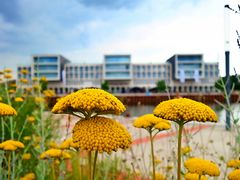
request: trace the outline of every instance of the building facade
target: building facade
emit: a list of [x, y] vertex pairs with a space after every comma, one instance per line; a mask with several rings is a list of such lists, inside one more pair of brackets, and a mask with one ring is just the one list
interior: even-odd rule
[[64, 94], [72, 92], [85, 87], [101, 87], [101, 84], [105, 81], [109, 82], [110, 92], [115, 93], [147, 92], [154, 92], [156, 89], [156, 83], [161, 80], [164, 80], [167, 86], [169, 92], [184, 92], [189, 93], [198, 92], [215, 92], [214, 84], [219, 76], [219, 72], [218, 63], [205, 63], [201, 54], [175, 54], [164, 63], [153, 63], [149, 64], [131, 63], [131, 55], [105, 55], [101, 64], [76, 64], [72, 63], [67, 59], [60, 55], [36, 55], [32, 56], [32, 64], [28, 66], [18, 66], [18, 79], [21, 78], [20, 70], [26, 68], [32, 73], [28, 76], [29, 80], [34, 77], [41, 77], [43, 76], [47, 78], [49, 82], [49, 88], [54, 90], [58, 94]]

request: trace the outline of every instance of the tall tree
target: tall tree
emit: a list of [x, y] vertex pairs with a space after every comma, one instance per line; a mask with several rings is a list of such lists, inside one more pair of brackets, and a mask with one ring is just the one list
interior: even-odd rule
[[164, 80], [159, 80], [161, 81], [157, 81], [156, 85], [157, 87], [157, 91], [160, 92], [165, 92], [167, 88], [166, 84]]

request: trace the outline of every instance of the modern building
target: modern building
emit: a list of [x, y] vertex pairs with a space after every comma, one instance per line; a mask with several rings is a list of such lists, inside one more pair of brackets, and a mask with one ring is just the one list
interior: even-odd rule
[[[36, 55], [32, 56], [32, 62], [31, 66], [18, 66], [18, 73], [24, 68], [28, 68], [31, 73], [28, 78], [45, 76], [49, 82], [49, 88], [54, 90], [58, 94], [64, 94], [69, 93], [81, 88], [90, 87], [101, 87], [101, 85], [104, 81], [108, 82], [111, 92], [116, 93], [147, 92], [153, 92], [156, 87], [156, 82], [163, 79], [168, 87], [169, 92], [215, 92], [214, 83], [218, 79], [219, 75], [218, 63], [205, 63], [201, 54], [178, 54], [174, 55], [165, 62], [167, 63], [151, 63], [149, 64], [131, 63], [131, 55], [125, 54], [127, 55], [105, 55], [101, 64], [73, 64], [67, 59], [60, 55]], [[20, 72], [18, 78], [18, 79], [22, 78]]]

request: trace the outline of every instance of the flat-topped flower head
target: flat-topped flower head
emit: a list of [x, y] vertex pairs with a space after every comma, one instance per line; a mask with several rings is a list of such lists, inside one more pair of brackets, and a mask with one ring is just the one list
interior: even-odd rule
[[133, 125], [134, 127], [139, 128], [144, 128], [144, 129], [148, 128], [152, 129], [151, 128], [155, 127], [155, 128], [164, 130], [165, 129], [169, 129], [171, 126], [170, 122], [165, 120], [161, 118], [159, 118], [155, 116], [152, 114], [147, 114], [142, 116], [141, 116], [134, 120]]
[[15, 102], [23, 102], [25, 100], [21, 97], [16, 97], [15, 100]]
[[17, 113], [15, 109], [9, 105], [5, 104], [0, 102], [0, 116], [8, 116], [17, 115]]
[[26, 176], [20, 177], [20, 180], [35, 180], [36, 178], [35, 174], [33, 173], [29, 173], [25, 175]]
[[9, 140], [7, 140], [1, 143], [0, 144], [0, 149], [7, 151], [14, 151], [18, 149], [19, 148], [24, 148], [24, 144], [19, 141]]
[[51, 97], [56, 96], [55, 92], [53, 90], [47, 89], [49, 90], [44, 90], [43, 92], [44, 96], [49, 97]]
[[155, 180], [166, 180], [166, 177], [162, 174], [160, 173], [156, 173], [155, 178]]
[[190, 153], [192, 150], [190, 146], [186, 146], [182, 148], [181, 147], [181, 151], [183, 155]]
[[228, 174], [228, 180], [239, 180], [240, 178], [240, 169], [236, 169], [234, 170]]
[[161, 102], [154, 110], [154, 115], [161, 118], [177, 122], [183, 122], [185, 123], [191, 121], [195, 121], [204, 122], [208, 121], [213, 122], [217, 122], [217, 116], [215, 112], [208, 106], [204, 104], [190, 99], [184, 98], [180, 98], [176, 99], [173, 99], [166, 101]]
[[50, 149], [44, 152], [40, 155], [40, 159], [44, 159], [55, 158], [70, 159], [71, 157], [72, 156], [68, 153], [63, 151], [64, 150], [58, 149], [53, 148], [51, 149]]
[[240, 168], [240, 160], [238, 159], [231, 159], [233, 160], [229, 160], [227, 163], [227, 167], [238, 169]]
[[11, 73], [12, 71], [13, 70], [9, 68], [5, 68], [7, 69], [4, 69], [4, 73]]
[[80, 112], [84, 112], [88, 114], [89, 112], [93, 113], [104, 114], [119, 114], [125, 111], [125, 108], [121, 101], [111, 94], [103, 90], [95, 88], [86, 88], [70, 94], [60, 99], [55, 105], [52, 110], [53, 113], [59, 113]]
[[220, 175], [220, 171], [218, 167], [215, 163], [211, 162], [211, 161], [198, 158], [191, 158], [186, 161], [185, 161], [184, 165], [187, 170], [191, 173], [195, 173], [199, 175], [205, 175], [214, 176], [218, 176]]
[[29, 73], [30, 72], [26, 69], [21, 69], [21, 74], [24, 74], [25, 75]]
[[207, 176], [201, 175], [200, 179], [199, 178], [199, 174], [193, 173], [186, 173], [184, 177], [185, 177], [185, 180], [203, 180], [207, 180], [209, 178], [205, 177]]
[[61, 149], [69, 149], [70, 147], [77, 148], [77, 145], [74, 143], [73, 142], [72, 138], [68, 138], [70, 139], [67, 139], [60, 144], [59, 147]]
[[97, 150], [101, 153], [104, 152], [111, 153], [112, 151], [116, 151], [120, 148], [123, 149], [127, 149], [130, 145], [132, 141], [130, 135], [126, 129], [126, 128], [116, 121], [111, 119], [99, 116], [98, 116], [87, 119], [83, 119], [77, 122], [75, 125], [73, 129], [73, 133], [72, 137], [74, 142], [78, 148], [80, 148], [84, 150], [91, 151]]

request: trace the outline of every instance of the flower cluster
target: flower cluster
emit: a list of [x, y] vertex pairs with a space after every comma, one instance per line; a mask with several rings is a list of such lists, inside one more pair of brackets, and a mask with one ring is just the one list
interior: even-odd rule
[[166, 180], [166, 177], [162, 174], [160, 173], [156, 173], [155, 178], [155, 180]]
[[[199, 174], [195, 173], [186, 173], [185, 176], [185, 180], [199, 180]], [[206, 176], [202, 175], [200, 176], [200, 180], [207, 180], [208, 178]]]
[[0, 149], [2, 149], [6, 151], [14, 151], [18, 149], [19, 148], [24, 148], [24, 144], [19, 141], [9, 140], [7, 140], [3, 142], [0, 144]]
[[238, 169], [240, 168], [240, 160], [238, 159], [233, 159], [227, 162], [227, 167]]
[[16, 97], [15, 100], [15, 102], [23, 102], [25, 100], [21, 97]]
[[47, 89], [49, 90], [44, 90], [43, 93], [46, 97], [51, 97], [56, 96], [55, 92], [53, 90]]
[[240, 178], [240, 169], [237, 169], [233, 170], [230, 174], [229, 172], [228, 179], [229, 180], [239, 180]]
[[71, 156], [69, 153], [62, 151], [64, 150], [57, 149], [51, 148], [53, 149], [50, 149], [44, 152], [40, 155], [40, 159], [56, 158], [68, 159], [72, 157]]
[[187, 147], [183, 147], [181, 150], [183, 155], [184, 153], [184, 155], [190, 153], [192, 150], [190, 146], [185, 146]]
[[173, 99], [166, 101], [161, 102], [154, 110], [154, 115], [155, 115], [164, 119], [165, 119], [178, 122], [181, 121], [187, 122], [192, 121], [197, 121], [204, 122], [208, 121], [213, 122], [217, 122], [217, 116], [215, 112], [208, 106], [204, 104], [190, 99], [184, 98], [180, 98], [176, 99]]
[[68, 138], [70, 139], [67, 139], [60, 144], [59, 147], [61, 149], [69, 149], [70, 147], [77, 148], [77, 145], [74, 143], [73, 142], [72, 138]]
[[0, 116], [1, 116], [16, 115], [17, 113], [15, 109], [9, 105], [2, 103], [0, 103]]
[[199, 175], [205, 175], [214, 176], [218, 176], [220, 175], [220, 171], [218, 167], [215, 163], [211, 162], [211, 161], [198, 158], [191, 158], [186, 161], [185, 161], [184, 165], [189, 172], [191, 173], [195, 173]]
[[156, 129], [161, 130], [165, 130], [170, 129], [171, 125], [172, 124], [168, 121], [157, 117], [152, 114], [148, 114], [141, 116], [136, 119], [133, 123], [133, 126], [139, 128], [150, 128], [150, 129], [154, 127]]
[[87, 119], [83, 119], [77, 122], [73, 130], [73, 141], [79, 148], [84, 149], [89, 151], [98, 150], [100, 153], [105, 152], [109, 153], [112, 151], [118, 151], [116, 150], [120, 148], [122, 149], [126, 149], [130, 146], [131, 142], [131, 137], [127, 130], [119, 123], [117, 121], [107, 118], [99, 116], [98, 116]]
[[125, 107], [124, 106], [116, 97], [105, 91], [100, 89], [94, 88], [86, 88], [73, 93], [62, 98], [56, 103], [52, 110], [53, 113], [67, 113], [70, 111], [83, 112], [81, 111], [88, 112], [92, 112], [104, 114], [119, 114], [125, 111]]
[[29, 160], [31, 158], [31, 154], [29, 153], [25, 153], [24, 155], [23, 153], [22, 159], [25, 160]]
[[29, 173], [27, 174], [23, 177], [20, 178], [20, 180], [32, 180], [36, 179], [36, 177], [34, 173]]

